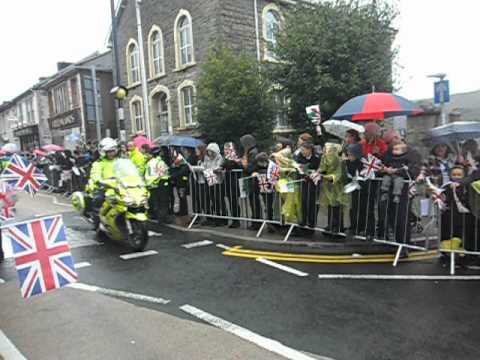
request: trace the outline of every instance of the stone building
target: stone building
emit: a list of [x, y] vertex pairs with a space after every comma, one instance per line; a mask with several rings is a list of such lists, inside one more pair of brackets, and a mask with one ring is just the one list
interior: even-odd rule
[[[114, 100], [110, 92], [113, 86], [112, 67], [112, 57], [110, 51], [102, 54], [96, 53], [77, 63], [57, 63], [58, 72], [42, 83], [40, 87], [47, 94], [49, 111], [48, 126], [51, 133], [53, 143], [60, 145], [68, 145], [73, 142], [82, 140], [89, 141], [97, 139], [96, 121], [99, 120], [101, 125], [101, 138], [107, 135], [116, 136]], [[98, 106], [98, 115], [95, 106], [93, 74], [96, 78]], [[91, 73], [94, 67], [95, 74]]]
[[[195, 121], [196, 87], [202, 64], [206, 61], [209, 48], [217, 41], [221, 41], [233, 49], [248, 51], [260, 61], [275, 61], [274, 55], [269, 49], [268, 44], [275, 44], [277, 34], [282, 25], [283, 16], [289, 5], [296, 3], [291, 0], [144, 0], [141, 4], [143, 44], [138, 43], [134, 0], [122, 0], [118, 12], [118, 44], [121, 82], [129, 89], [129, 94], [124, 104], [125, 124], [128, 134], [146, 130], [141, 82], [139, 46], [143, 46], [148, 87], [148, 107], [150, 114], [150, 126], [153, 138], [165, 134], [196, 134], [197, 125]], [[286, 111], [279, 111], [276, 116], [277, 132], [288, 131]], [[286, 101], [281, 91], [275, 91], [275, 99], [279, 109], [284, 109]]]
[[42, 81], [40, 82], [16, 97], [12, 100], [0, 106], [0, 133], [2, 143], [12, 142], [17, 144], [21, 150], [28, 150], [49, 143], [51, 139], [47, 121], [48, 115], [48, 101], [45, 92], [40, 89]]

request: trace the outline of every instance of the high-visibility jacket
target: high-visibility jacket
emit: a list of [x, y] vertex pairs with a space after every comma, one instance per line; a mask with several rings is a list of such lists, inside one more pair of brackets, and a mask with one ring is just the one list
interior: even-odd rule
[[114, 171], [113, 169], [114, 163], [116, 159], [110, 160], [106, 158], [101, 158], [93, 163], [90, 172], [90, 176], [89, 181], [87, 187], [87, 191], [93, 191], [98, 187], [97, 183], [101, 181], [106, 179], [115, 177]]
[[144, 155], [136, 148], [134, 148], [131, 152], [130, 150], [129, 156], [130, 160], [134, 163], [138, 170], [140, 174], [142, 177], [145, 173], [146, 160]]
[[169, 169], [165, 162], [159, 157], [155, 157], [150, 159], [146, 165], [145, 170], [145, 181], [147, 188], [153, 188], [158, 187], [160, 181], [169, 179]]

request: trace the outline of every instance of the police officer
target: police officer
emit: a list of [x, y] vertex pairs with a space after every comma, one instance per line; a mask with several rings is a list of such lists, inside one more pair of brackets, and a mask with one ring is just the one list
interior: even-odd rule
[[113, 168], [118, 152], [118, 144], [113, 138], [104, 138], [99, 145], [100, 158], [92, 164], [89, 181], [86, 187], [87, 198], [86, 211], [86, 215], [89, 216], [88, 212], [91, 212], [90, 216], [94, 223], [97, 228], [99, 221], [98, 213], [103, 204], [105, 196], [105, 191], [100, 185], [102, 181], [111, 178], [115, 176]]
[[150, 208], [150, 216], [160, 222], [164, 222], [168, 219], [169, 199], [169, 168], [160, 155], [162, 150], [159, 148], [154, 148], [151, 152], [151, 158], [147, 163], [145, 169], [145, 182], [150, 194], [149, 202]]

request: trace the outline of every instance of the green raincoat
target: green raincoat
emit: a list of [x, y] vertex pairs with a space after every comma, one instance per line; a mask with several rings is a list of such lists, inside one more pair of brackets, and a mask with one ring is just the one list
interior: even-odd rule
[[344, 190], [343, 172], [342, 161], [340, 155], [341, 147], [337, 144], [327, 143], [325, 146], [325, 150], [321, 159], [319, 171], [322, 175], [323, 182], [322, 180], [320, 195], [320, 204], [323, 206], [335, 206], [348, 205], [348, 197]]

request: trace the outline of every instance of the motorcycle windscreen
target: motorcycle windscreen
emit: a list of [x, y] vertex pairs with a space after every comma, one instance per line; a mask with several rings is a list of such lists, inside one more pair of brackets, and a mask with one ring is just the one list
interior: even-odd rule
[[121, 184], [126, 187], [143, 187], [144, 183], [142, 178], [139, 173], [137, 168], [130, 159], [117, 159], [113, 166], [113, 170], [117, 181]]

